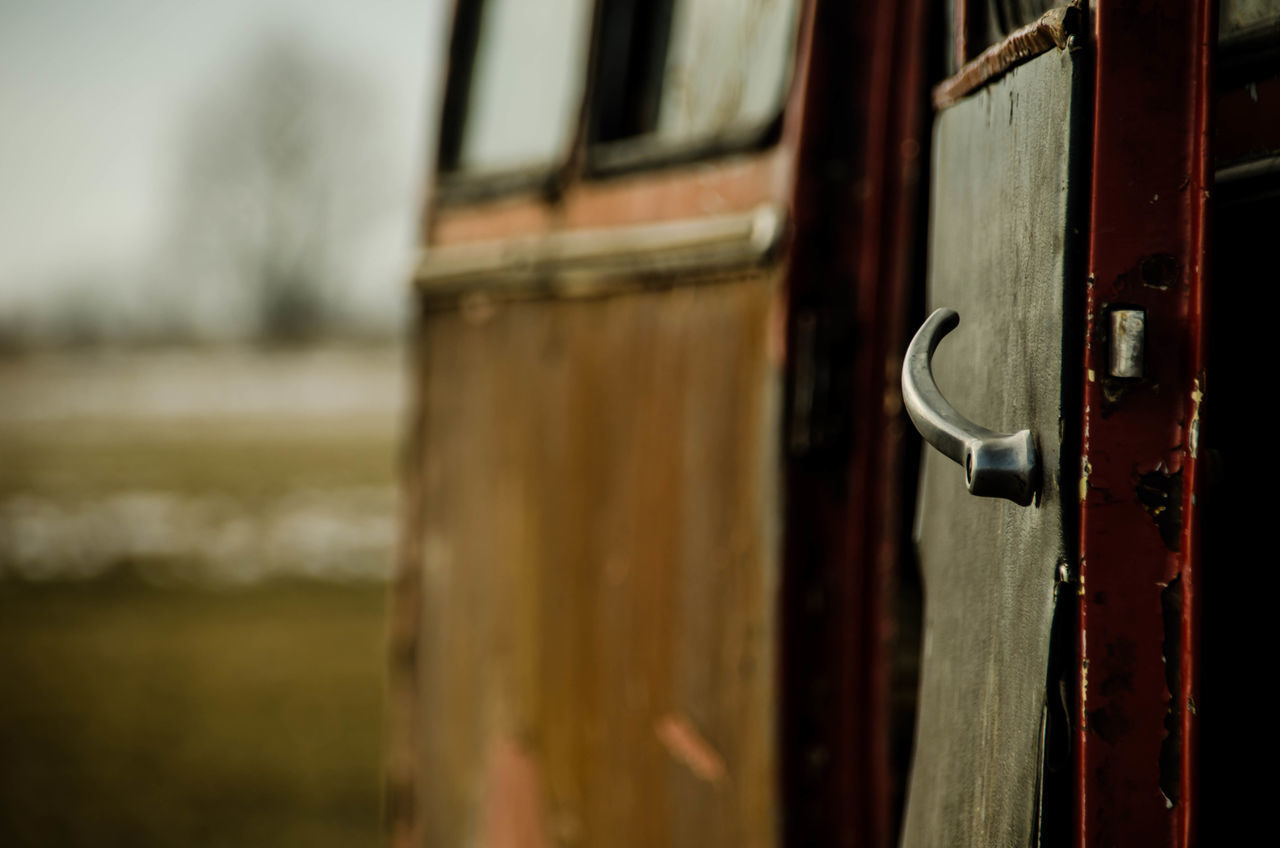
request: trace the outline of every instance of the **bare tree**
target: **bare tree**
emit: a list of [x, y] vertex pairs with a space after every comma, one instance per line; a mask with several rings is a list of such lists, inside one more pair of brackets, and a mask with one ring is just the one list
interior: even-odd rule
[[332, 322], [333, 295], [348, 252], [381, 189], [369, 184], [378, 145], [376, 111], [369, 92], [351, 73], [324, 60], [295, 41], [276, 39], [261, 45], [239, 71], [197, 103], [182, 144], [175, 224], [182, 286], [173, 293], [191, 305], [203, 324], [250, 322], [252, 331], [264, 339], [298, 341], [327, 329]]

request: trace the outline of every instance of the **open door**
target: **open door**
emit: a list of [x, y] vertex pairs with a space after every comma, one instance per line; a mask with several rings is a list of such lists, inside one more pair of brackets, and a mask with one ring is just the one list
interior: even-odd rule
[[[942, 112], [936, 117], [928, 299], [930, 308], [953, 308], [960, 327], [940, 345], [943, 315], [931, 319], [917, 339], [937, 349], [931, 366], [940, 390], [968, 420], [1012, 434], [1028, 429], [1032, 448], [1022, 459], [1025, 482], [1001, 496], [976, 496], [988, 471], [983, 450], [969, 450], [966, 468], [934, 449], [924, 453], [916, 532], [925, 594], [921, 703], [905, 833], [906, 845], [1030, 845], [1035, 828], [1054, 597], [1065, 555], [1064, 506], [1072, 504], [1071, 468], [1063, 468], [1063, 413], [1076, 401], [1063, 379], [1065, 306], [1073, 244], [1071, 159], [1077, 59], [1071, 52], [1053, 49]], [[928, 417], [947, 413], [937, 394], [919, 396], [908, 383], [903, 389], [911, 415], [923, 429]], [[908, 354], [907, 369], [924, 367], [919, 388], [928, 389], [928, 359]], [[1017, 469], [990, 468], [1014, 480]]]
[[1193, 821], [1198, 609], [1198, 414], [1204, 390], [1202, 304], [1209, 169], [1207, 135], [1208, 73], [1214, 12], [1209, 2], [1102, 2], [1046, 10], [1033, 3], [961, 3], [955, 7], [957, 72], [936, 88], [927, 300], [933, 314], [916, 336], [904, 367], [904, 398], [915, 422], [935, 448], [925, 448], [915, 526], [925, 597], [919, 714], [903, 834], [905, 846], [1187, 845]]

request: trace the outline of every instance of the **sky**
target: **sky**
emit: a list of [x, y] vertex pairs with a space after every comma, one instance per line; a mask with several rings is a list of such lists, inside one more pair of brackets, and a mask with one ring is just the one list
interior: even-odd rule
[[384, 166], [398, 190], [383, 219], [374, 223], [357, 285], [372, 309], [396, 309], [404, 286], [426, 167], [431, 151], [445, 49], [443, 0], [4, 0], [0, 0], [0, 317], [56, 297], [67, 279], [100, 279], [124, 296], [162, 249], [182, 152], [180, 140], [192, 108], [267, 39], [290, 37], [363, 78], [379, 105], [386, 137]]

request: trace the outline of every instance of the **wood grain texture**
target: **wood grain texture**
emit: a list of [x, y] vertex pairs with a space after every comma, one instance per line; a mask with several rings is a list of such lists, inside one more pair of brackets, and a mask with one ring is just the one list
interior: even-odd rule
[[1063, 317], [1068, 231], [1068, 178], [1073, 72], [1071, 56], [1053, 50], [1012, 71], [1007, 77], [941, 114], [936, 124], [929, 267], [929, 308], [948, 306], [960, 312], [961, 324], [937, 349], [933, 369], [942, 394], [969, 420], [1004, 433], [1030, 427], [1038, 443], [1045, 480], [1040, 504], [1023, 509], [1007, 501], [973, 497], [965, 489], [963, 469], [927, 446], [916, 525], [925, 592], [925, 623], [920, 708], [904, 835], [904, 846], [1028, 846], [1035, 842], [1042, 722], [1057, 564], [1064, 555], [1060, 457], [1061, 453]]
[[481, 310], [425, 313], [419, 338], [418, 476], [422, 517], [416, 531], [422, 584], [416, 696], [418, 845], [756, 846], [773, 844], [776, 822], [774, 646], [778, 545], [778, 368], [768, 335], [777, 296], [775, 275], [762, 272], [705, 285], [587, 300], [495, 303]]

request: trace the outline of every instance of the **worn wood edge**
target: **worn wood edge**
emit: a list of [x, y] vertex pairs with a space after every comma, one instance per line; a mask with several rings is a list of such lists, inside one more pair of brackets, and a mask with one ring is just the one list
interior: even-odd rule
[[516, 239], [424, 248], [412, 278], [415, 289], [426, 301], [482, 292], [535, 296], [599, 295], [613, 289], [634, 289], [636, 276], [662, 276], [730, 268], [766, 262], [776, 253], [786, 229], [786, 212], [780, 204], [764, 203], [745, 213], [629, 226], [563, 231]]
[[1280, 33], [1280, 14], [1238, 26], [1233, 26], [1224, 20], [1220, 26], [1218, 37], [1218, 45], [1223, 50], [1245, 49], [1274, 42]]
[[1077, 29], [1076, 19], [1080, 13], [1075, 3], [1065, 6], [1051, 9], [1034, 22], [1017, 29], [1000, 42], [986, 49], [974, 59], [968, 62], [955, 74], [935, 86], [932, 93], [933, 106], [937, 109], [942, 109], [957, 102], [1016, 66], [1055, 48], [1062, 50], [1068, 48], [1068, 39]]

